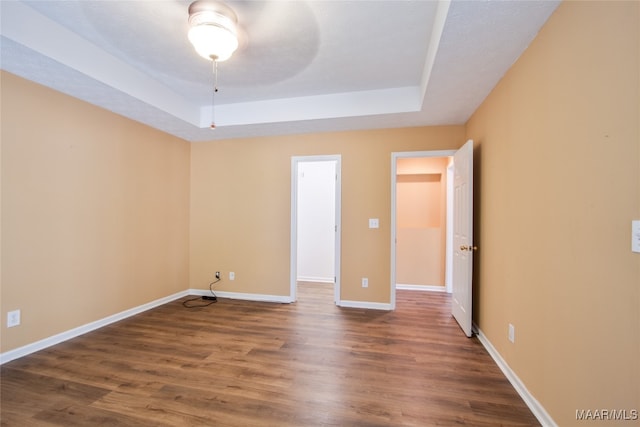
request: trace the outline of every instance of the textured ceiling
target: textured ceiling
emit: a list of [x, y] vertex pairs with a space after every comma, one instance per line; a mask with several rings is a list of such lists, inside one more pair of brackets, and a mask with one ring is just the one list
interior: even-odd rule
[[280, 134], [408, 126], [463, 124], [531, 41], [559, 3], [555, 1], [335, 1], [227, 1], [236, 12], [242, 29], [241, 46], [231, 59], [219, 64], [218, 92], [215, 101], [216, 130], [210, 130], [213, 77], [211, 63], [196, 54], [186, 38], [189, 1], [174, 0], [104, 1], [0, 1], [1, 25], [1, 68], [190, 141]]

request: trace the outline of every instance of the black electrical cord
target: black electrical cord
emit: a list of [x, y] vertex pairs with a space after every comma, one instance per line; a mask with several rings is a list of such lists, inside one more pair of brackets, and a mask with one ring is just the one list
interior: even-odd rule
[[[209, 288], [212, 295], [211, 297], [207, 296], [206, 300], [204, 296], [196, 297], [183, 301], [182, 304], [185, 308], [198, 308], [207, 307], [217, 302], [217, 297], [213, 290], [213, 285], [221, 281], [218, 277], [215, 281], [209, 284]], [[209, 302], [205, 304], [189, 304], [195, 301], [204, 301], [208, 300]]]

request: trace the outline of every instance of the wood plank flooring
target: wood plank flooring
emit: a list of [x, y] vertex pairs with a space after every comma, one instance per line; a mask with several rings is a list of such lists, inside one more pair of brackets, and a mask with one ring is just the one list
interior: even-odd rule
[[306, 283], [299, 285], [299, 301], [294, 304], [276, 304], [220, 299], [209, 307], [186, 309], [179, 300], [1, 366], [0, 425], [5, 426], [408, 426], [527, 426], [540, 425], [476, 338], [466, 338], [450, 315], [449, 295], [401, 290], [397, 294], [397, 311], [391, 312], [336, 307], [332, 301], [332, 286]]

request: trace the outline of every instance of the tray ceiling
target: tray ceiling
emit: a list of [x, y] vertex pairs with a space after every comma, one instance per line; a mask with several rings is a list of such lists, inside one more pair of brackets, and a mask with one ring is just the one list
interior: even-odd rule
[[393, 127], [463, 124], [532, 40], [560, 2], [556, 1], [227, 1], [236, 12], [242, 29], [240, 49], [228, 60], [219, 64], [215, 108], [216, 130], [210, 130], [213, 76], [211, 63], [197, 55], [187, 39], [189, 1], [4, 1], [0, 2], [1, 22], [1, 65], [3, 69], [185, 139], [195, 141], [283, 134]]

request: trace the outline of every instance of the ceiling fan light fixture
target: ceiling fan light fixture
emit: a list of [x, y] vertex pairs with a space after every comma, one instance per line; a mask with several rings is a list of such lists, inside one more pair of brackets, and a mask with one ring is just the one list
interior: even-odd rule
[[189, 24], [191, 28], [188, 33], [188, 38], [199, 55], [207, 59], [220, 62], [228, 59], [235, 51], [238, 47], [237, 26], [237, 16], [233, 10], [220, 2], [207, 0], [199, 0], [192, 3], [189, 7]]

